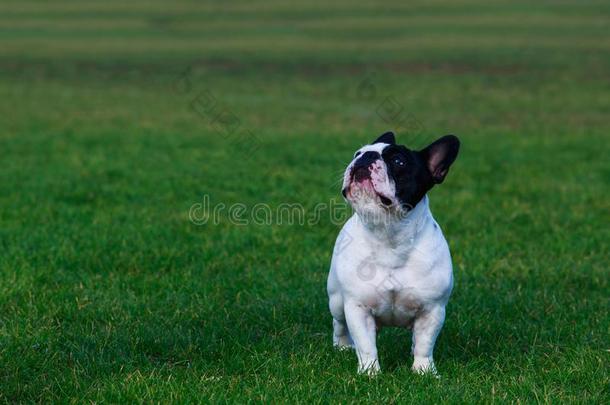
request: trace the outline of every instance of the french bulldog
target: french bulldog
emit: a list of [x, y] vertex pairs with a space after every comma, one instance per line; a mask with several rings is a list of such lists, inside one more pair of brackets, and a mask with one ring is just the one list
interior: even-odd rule
[[433, 359], [434, 344], [445, 320], [445, 308], [453, 287], [452, 263], [449, 248], [441, 229], [433, 217], [429, 208], [427, 193], [434, 185], [442, 183], [458, 154], [460, 142], [456, 136], [447, 134], [421, 150], [412, 150], [397, 144], [393, 132], [386, 132], [372, 143], [358, 149], [344, 173], [342, 193], [354, 210], [354, 214], [344, 225], [335, 244], [327, 282], [330, 312], [333, 318], [333, 344], [339, 348], [354, 348], [358, 357], [358, 372], [374, 375], [380, 372], [376, 340], [377, 333], [382, 326], [397, 326], [412, 329], [413, 372], [437, 374]]

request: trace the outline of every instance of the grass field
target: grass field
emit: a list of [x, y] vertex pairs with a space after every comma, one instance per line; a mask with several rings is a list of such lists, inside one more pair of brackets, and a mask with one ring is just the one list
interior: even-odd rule
[[[336, 403], [610, 402], [609, 240], [610, 206], [610, 4], [606, 1], [487, 2], [482, 0], [395, 2], [351, 1], [181, 2], [65, 1], [44, 2], [4, 0], [0, 5], [0, 396], [3, 402], [265, 402]], [[309, 213], [318, 202], [342, 201], [337, 179], [356, 148], [392, 128], [401, 142], [417, 148], [449, 132], [462, 138], [462, 152], [445, 183], [430, 193], [431, 207], [452, 248], [456, 285], [435, 354], [441, 380], [412, 375], [409, 331], [384, 329], [379, 342], [382, 376], [372, 379], [356, 375], [356, 355], [333, 351], [325, 285], [331, 250], [340, 226], [324, 215], [317, 224], [235, 225], [225, 210], [217, 224], [194, 225], [188, 211], [207, 196], [212, 205], [242, 203], [250, 210], [257, 204], [300, 203]]]

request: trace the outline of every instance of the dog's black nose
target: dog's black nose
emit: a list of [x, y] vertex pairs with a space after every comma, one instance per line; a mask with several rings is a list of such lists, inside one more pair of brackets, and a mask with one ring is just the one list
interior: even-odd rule
[[368, 167], [360, 167], [356, 169], [355, 169], [353, 173], [354, 179], [355, 181], [359, 182], [364, 180], [370, 178], [370, 171]]
[[355, 181], [361, 181], [370, 178], [370, 171], [369, 169], [370, 165], [380, 158], [380, 154], [376, 152], [367, 151], [358, 158], [354, 164], [352, 173]]

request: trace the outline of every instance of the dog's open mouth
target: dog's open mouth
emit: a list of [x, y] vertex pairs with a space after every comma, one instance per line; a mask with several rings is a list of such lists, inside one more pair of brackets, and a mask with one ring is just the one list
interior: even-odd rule
[[[360, 178], [359, 180], [355, 180], [353, 176], [349, 184], [346, 188], [342, 190], [342, 193], [345, 198], [351, 197], [355, 199], [358, 199], [362, 192], [369, 195], [375, 195], [383, 206], [388, 207], [393, 206], [393, 201], [389, 198], [378, 192], [373, 185], [370, 178]], [[354, 185], [357, 188], [354, 191]]]
[[380, 199], [382, 204], [386, 206], [390, 206], [392, 205], [392, 201], [388, 198], [378, 193], [377, 194]]

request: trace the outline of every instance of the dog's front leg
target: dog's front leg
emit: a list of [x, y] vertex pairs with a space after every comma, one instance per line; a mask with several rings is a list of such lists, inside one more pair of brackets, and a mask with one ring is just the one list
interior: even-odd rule
[[436, 339], [443, 325], [445, 317], [445, 307], [440, 305], [434, 307], [420, 315], [415, 321], [413, 327], [413, 341], [412, 350], [414, 357], [414, 361], [412, 370], [418, 373], [425, 373], [429, 372], [434, 375], [438, 376], [433, 359], [433, 351]]
[[377, 353], [376, 342], [376, 326], [375, 321], [369, 309], [358, 303], [354, 302], [346, 302], [344, 310], [347, 324], [357, 353], [358, 361], [358, 372], [373, 375], [377, 374], [380, 370]]

